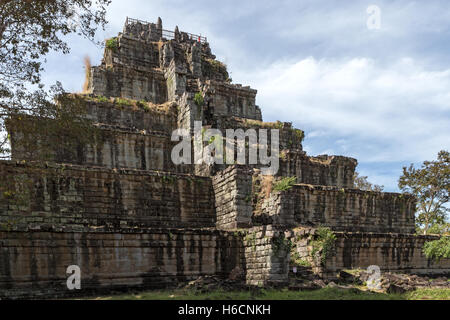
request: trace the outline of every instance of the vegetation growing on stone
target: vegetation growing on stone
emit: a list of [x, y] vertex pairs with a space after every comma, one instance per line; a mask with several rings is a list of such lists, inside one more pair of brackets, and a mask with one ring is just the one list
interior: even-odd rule
[[297, 138], [300, 142], [303, 140], [304, 136], [304, 131], [299, 129], [293, 129], [295, 134]]
[[311, 241], [312, 248], [311, 255], [314, 258], [319, 258], [321, 263], [324, 265], [327, 259], [335, 254], [335, 246], [336, 236], [330, 228], [324, 227], [319, 227], [316, 231], [315, 239]]
[[293, 246], [293, 248], [294, 250], [291, 250], [290, 259], [290, 263], [295, 266], [310, 267], [311, 267], [311, 261], [310, 263], [307, 259], [301, 258], [300, 254], [295, 250], [296, 247], [297, 246]]
[[231, 79], [229, 78], [229, 74], [227, 70], [227, 66], [223, 63], [217, 60], [209, 58], [206, 58], [202, 60], [202, 69], [203, 75], [209, 78], [215, 78], [219, 77], [221, 81], [231, 82]]
[[198, 105], [196, 106], [202, 107], [204, 104], [204, 100], [203, 95], [199, 92], [197, 92], [194, 97], [194, 102]]
[[110, 50], [115, 51], [118, 49], [118, 41], [116, 37], [106, 40], [106, 48]]
[[277, 254], [281, 252], [285, 253], [290, 252], [293, 245], [290, 239], [286, 238], [284, 234], [285, 233], [282, 233], [276, 237], [273, 237], [272, 240], [274, 246], [273, 247], [274, 253]]
[[132, 106], [133, 104], [133, 102], [127, 99], [123, 98], [115, 98], [114, 101], [114, 103], [122, 106]]
[[291, 176], [293, 177], [285, 177], [280, 180], [275, 182], [273, 186], [273, 191], [278, 192], [285, 191], [289, 189], [294, 185], [296, 184], [296, 176]]

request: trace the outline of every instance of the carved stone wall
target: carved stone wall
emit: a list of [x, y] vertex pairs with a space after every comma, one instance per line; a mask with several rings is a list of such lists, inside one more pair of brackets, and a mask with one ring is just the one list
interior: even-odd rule
[[218, 229], [232, 229], [250, 227], [252, 214], [252, 197], [251, 195], [252, 189], [251, 168], [240, 166], [231, 166], [226, 169], [217, 173], [212, 179], [215, 197], [215, 201], [217, 222], [216, 224]]
[[269, 225], [250, 228], [244, 239], [246, 271], [246, 280], [247, 284], [259, 286], [268, 285], [284, 285], [288, 282], [289, 260], [289, 250], [285, 243], [285, 231]]
[[326, 155], [315, 157], [308, 157], [304, 152], [286, 151], [285, 156], [280, 159], [280, 170], [279, 175], [284, 176], [297, 176], [297, 183], [302, 183], [315, 185], [334, 186], [341, 188], [353, 188], [353, 177], [357, 163], [356, 159], [339, 156], [330, 156]]
[[[203, 275], [214, 275], [225, 277], [236, 267], [242, 268], [242, 240], [230, 233], [211, 230], [189, 229], [140, 229], [136, 231], [129, 230], [116, 233], [104, 233], [93, 230], [81, 233], [67, 232], [0, 232], [0, 299], [69, 297], [76, 295], [100, 294], [102, 291], [135, 289], [139, 290], [160, 288], [175, 287], [179, 282], [191, 280]], [[66, 283], [69, 276], [65, 271], [69, 265], [78, 265], [81, 270], [81, 290], [68, 291]]]
[[115, 65], [107, 68], [104, 66], [92, 67], [92, 81], [89, 93], [100, 96], [113, 97], [119, 97], [137, 100], [143, 100], [152, 102], [157, 104], [161, 104], [168, 101], [166, 81], [162, 72], [157, 70], [143, 71], [138, 70], [128, 67], [119, 65]]
[[277, 193], [272, 193], [268, 199], [263, 200], [261, 215], [266, 215], [271, 223], [294, 226], [298, 225], [325, 226], [337, 231], [383, 232], [414, 233], [415, 229], [414, 217], [415, 209], [415, 199], [410, 196], [393, 193], [384, 193], [364, 191], [353, 189], [343, 189], [327, 186], [295, 185], [289, 190]]
[[214, 227], [216, 222], [214, 207], [214, 196], [211, 179], [186, 175], [180, 175], [151, 171], [105, 169], [66, 165], [17, 165], [12, 162], [2, 161], [0, 165], [0, 173], [2, 177], [0, 199], [0, 230], [43, 230], [82, 231], [94, 227], [104, 230], [118, 230], [124, 228], [169, 227]]
[[326, 264], [328, 272], [342, 269], [361, 268], [366, 268], [371, 265], [377, 265], [384, 271], [389, 271], [429, 275], [436, 274], [443, 274], [450, 275], [450, 259], [443, 259], [439, 262], [427, 258], [423, 252], [423, 246], [426, 241], [436, 240], [440, 237], [434, 236], [429, 236], [401, 233], [394, 234], [384, 233], [359, 233], [337, 232], [336, 253], [327, 260]]

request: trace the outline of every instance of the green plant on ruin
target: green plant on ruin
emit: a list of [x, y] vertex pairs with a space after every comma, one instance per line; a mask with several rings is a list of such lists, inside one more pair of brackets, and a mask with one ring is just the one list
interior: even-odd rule
[[321, 263], [324, 264], [328, 258], [335, 254], [335, 243], [337, 238], [333, 231], [329, 228], [325, 227], [320, 227], [316, 229], [316, 234], [314, 238], [311, 242], [312, 247], [311, 256], [314, 258], [320, 258]]
[[273, 251], [276, 255], [277, 254], [280, 252], [290, 252], [292, 248], [293, 244], [291, 240], [285, 237], [286, 236], [282, 233], [280, 236], [272, 238], [273, 247]]
[[296, 176], [291, 176], [293, 177], [286, 177], [274, 183], [273, 188], [272, 190], [278, 192], [285, 191], [289, 189], [294, 185], [296, 184]]
[[[309, 267], [311, 267], [311, 263], [308, 260], [301, 258], [300, 254], [296, 251], [297, 250], [291, 250], [290, 259], [290, 263], [296, 266]], [[293, 246], [293, 249], [297, 248], [294, 246]]]
[[107, 103], [111, 101], [106, 97], [104, 96], [99, 95], [101, 96], [95, 96], [93, 99], [98, 102], [103, 103]]
[[118, 97], [120, 98], [114, 98], [114, 103], [115, 103], [121, 106], [132, 106], [133, 104], [133, 102], [128, 99]]
[[13, 231], [15, 227], [19, 224], [20, 220], [16, 218], [14, 218], [8, 217], [7, 220], [1, 223], [0, 224], [0, 230], [9, 231], [7, 232]]
[[106, 48], [113, 51], [113, 52], [117, 51], [118, 47], [118, 41], [116, 37], [106, 40]]
[[[25, 174], [21, 174], [15, 176], [10, 180], [5, 179], [0, 181], [0, 198], [2, 197], [8, 205], [17, 206], [28, 206], [30, 202], [31, 197], [30, 188], [33, 183], [33, 179], [29, 177]], [[20, 162], [24, 165], [25, 160]]]
[[233, 231], [233, 235], [236, 237], [244, 237], [245, 240], [245, 237], [248, 233], [249, 232], [245, 229], [237, 229]]
[[433, 259], [437, 262], [444, 258], [450, 258], [450, 237], [448, 236], [442, 236], [440, 239], [431, 241], [425, 242], [423, 249], [423, 251], [427, 258], [432, 259]]
[[148, 103], [144, 100], [140, 100], [136, 102], [136, 106], [140, 108], [145, 108], [146, 105], [147, 107]]
[[176, 182], [176, 178], [174, 176], [166, 175], [164, 176], [162, 176], [162, 182], [165, 183], [174, 184]]
[[197, 106], [202, 107], [204, 104], [204, 100], [203, 95], [199, 92], [197, 92], [194, 97], [194, 101]]
[[136, 106], [137, 106], [142, 109], [146, 112], [148, 112], [152, 111], [152, 109], [149, 105], [145, 100], [141, 100], [137, 102], [136, 101]]
[[228, 71], [227, 70], [227, 66], [223, 63], [219, 61], [214, 59], [207, 58], [202, 60], [202, 71], [204, 76], [211, 78], [216, 78], [216, 75], [220, 75], [220, 76], [224, 81], [231, 82]]
[[304, 137], [304, 131], [303, 131], [299, 129], [293, 129], [295, 135], [299, 141], [299, 142], [303, 142], [302, 141]]

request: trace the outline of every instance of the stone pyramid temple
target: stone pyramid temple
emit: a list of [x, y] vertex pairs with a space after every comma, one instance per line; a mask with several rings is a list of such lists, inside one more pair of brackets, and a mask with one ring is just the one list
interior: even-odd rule
[[[38, 161], [39, 142], [32, 148], [19, 147], [22, 133], [11, 128], [12, 160], [0, 162], [0, 298], [53, 297], [77, 295], [123, 288], [147, 289], [172, 287], [205, 275], [236, 279], [254, 286], [285, 285], [301, 270], [307, 269], [323, 278], [333, 278], [343, 269], [365, 268], [374, 264], [384, 271], [429, 274], [450, 273], [450, 258], [436, 262], [426, 258], [422, 250], [424, 242], [438, 237], [415, 235], [415, 198], [405, 194], [364, 191], [354, 188], [353, 179], [357, 160], [341, 156], [309, 156], [302, 149], [303, 132], [287, 122], [263, 122], [261, 109], [255, 104], [256, 90], [232, 82], [224, 64], [216, 60], [205, 37], [184, 32], [163, 30], [161, 19], [154, 23], [127, 18], [123, 31], [117, 37], [107, 40], [101, 65], [90, 68], [88, 92], [71, 95], [85, 104], [88, 118], [100, 133], [92, 143], [77, 142], [70, 151], [54, 143], [51, 161]], [[175, 164], [172, 160], [173, 147], [179, 143], [171, 138], [175, 129], [185, 129], [192, 133], [196, 122], [201, 122], [203, 129], [244, 129], [277, 129], [279, 133], [279, 170], [272, 175], [262, 175], [262, 165], [248, 165], [227, 161], [223, 164]], [[74, 265], [81, 269], [81, 290], [69, 290], [66, 284], [68, 277], [67, 268]]]

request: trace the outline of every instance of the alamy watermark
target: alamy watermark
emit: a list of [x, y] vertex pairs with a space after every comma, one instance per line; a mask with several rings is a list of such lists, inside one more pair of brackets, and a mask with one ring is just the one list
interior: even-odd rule
[[367, 272], [371, 274], [370, 275], [366, 283], [367, 283], [367, 287], [371, 290], [380, 290], [381, 288], [381, 271], [379, 266], [375, 265], [372, 265], [367, 268]]
[[[172, 149], [171, 158], [175, 165], [184, 164], [219, 164], [262, 165], [261, 172], [264, 175], [273, 175], [277, 173], [279, 168], [279, 129], [273, 129], [253, 129], [225, 129], [225, 138], [220, 129], [203, 129], [201, 121], [194, 121], [194, 127], [193, 138], [189, 129], [178, 129], [172, 132], [171, 141], [181, 141]], [[268, 136], [270, 130], [270, 147], [268, 143]], [[248, 152], [248, 159], [245, 158]], [[194, 149], [192, 154], [192, 144]]]
[[77, 265], [71, 265], [67, 267], [66, 273], [70, 275], [67, 279], [66, 285], [69, 290], [80, 290], [81, 288], [81, 270], [79, 266]]

